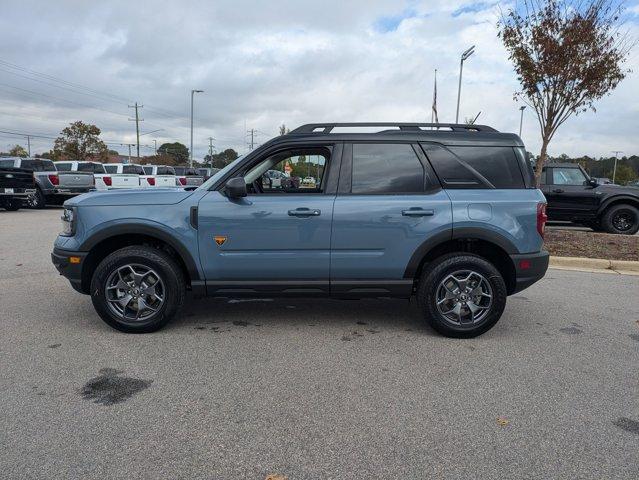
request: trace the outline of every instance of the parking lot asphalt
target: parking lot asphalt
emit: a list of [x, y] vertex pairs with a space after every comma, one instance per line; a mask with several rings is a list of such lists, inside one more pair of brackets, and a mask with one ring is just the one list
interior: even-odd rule
[[402, 301], [275, 300], [269, 301], [189, 300], [183, 317], [156, 334], [127, 335], [112, 330], [98, 318], [88, 297], [76, 293], [51, 265], [49, 254], [59, 227], [60, 209], [0, 213], [0, 478], [166, 478], [263, 479], [277, 473], [290, 479], [537, 478], [572, 479], [639, 478], [639, 277], [550, 270], [544, 280], [511, 298], [500, 322], [488, 333], [471, 341], [442, 338], [423, 324], [415, 304]]

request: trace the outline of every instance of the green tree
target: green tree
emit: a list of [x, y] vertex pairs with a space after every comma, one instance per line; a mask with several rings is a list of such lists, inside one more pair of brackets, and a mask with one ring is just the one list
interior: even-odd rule
[[21, 146], [17, 144], [9, 151], [9, 155], [12, 156], [22, 157], [26, 157], [28, 156], [28, 152]]
[[628, 72], [621, 67], [628, 56], [631, 45], [627, 36], [620, 32], [622, 6], [618, 0], [524, 0], [503, 15], [498, 25], [498, 33], [509, 55], [522, 88], [515, 93], [515, 98], [523, 101], [536, 112], [540, 127], [542, 142], [540, 156], [535, 169], [535, 175], [538, 183], [547, 155], [548, 145], [559, 127], [570, 117], [594, 108], [594, 102], [608, 94], [623, 80]]
[[230, 148], [221, 152], [210, 155], [206, 155], [204, 158], [204, 165], [210, 165], [216, 168], [222, 168], [230, 163], [239, 157], [238, 153], [234, 149]]
[[165, 143], [161, 145], [158, 149], [158, 154], [161, 156], [166, 156], [172, 158], [165, 164], [176, 165], [184, 165], [188, 164], [189, 158], [189, 149], [184, 145], [178, 142], [172, 143]]
[[[615, 183], [622, 185], [634, 180], [638, 177], [630, 166], [625, 164], [618, 165], [615, 177]], [[612, 178], [612, 172], [609, 178], [613, 179]]]
[[86, 124], [81, 121], [76, 121], [71, 124], [62, 131], [59, 137], [55, 140], [53, 152], [56, 159], [81, 160], [97, 159], [102, 161], [107, 159], [108, 154], [108, 149], [106, 145], [99, 137], [101, 131], [97, 126], [90, 124]]

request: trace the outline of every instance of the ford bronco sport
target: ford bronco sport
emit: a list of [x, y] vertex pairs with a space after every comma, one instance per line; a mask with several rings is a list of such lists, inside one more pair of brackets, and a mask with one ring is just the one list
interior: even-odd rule
[[[525, 289], [544, 276], [548, 265], [548, 253], [542, 249], [545, 220], [545, 197], [536, 187], [520, 138], [485, 126], [448, 124], [369, 123], [363, 124], [310, 124], [273, 139], [219, 171], [198, 188], [95, 192], [65, 202], [62, 234], [55, 240], [52, 262], [78, 292], [90, 295], [98, 313], [111, 327], [128, 332], [149, 332], [159, 329], [181, 312], [187, 290], [196, 296], [234, 297], [319, 296], [350, 299], [368, 297], [418, 298], [425, 321], [442, 334], [455, 337], [474, 337], [490, 329], [503, 314], [507, 296]], [[316, 179], [315, 184], [272, 188], [264, 174], [270, 170], [285, 171], [293, 169]]]

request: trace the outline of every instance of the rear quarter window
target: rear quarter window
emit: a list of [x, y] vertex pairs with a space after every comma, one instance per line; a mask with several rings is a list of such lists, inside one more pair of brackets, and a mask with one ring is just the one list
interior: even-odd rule
[[520, 165], [520, 160], [512, 147], [465, 146], [461, 147], [456, 146], [446, 147], [431, 145], [423, 145], [428, 157], [445, 188], [454, 189], [480, 189], [485, 188], [508, 189], [522, 189], [527, 187]]

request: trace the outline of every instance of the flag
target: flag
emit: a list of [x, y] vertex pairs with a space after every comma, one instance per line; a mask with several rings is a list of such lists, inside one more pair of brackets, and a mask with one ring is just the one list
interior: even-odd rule
[[437, 70], [435, 70], [434, 90], [431, 117], [431, 122], [434, 123], [439, 123], [438, 119], [437, 104], [437, 87], [436, 76]]

